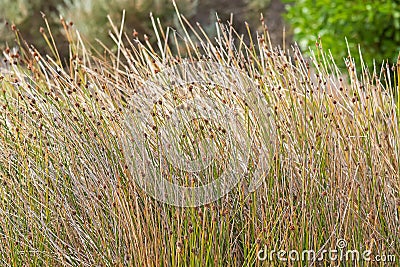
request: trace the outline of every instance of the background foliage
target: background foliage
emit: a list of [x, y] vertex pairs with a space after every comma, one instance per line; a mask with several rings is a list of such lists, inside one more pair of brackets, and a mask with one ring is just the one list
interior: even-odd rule
[[[73, 21], [73, 26], [80, 31], [81, 35], [94, 44], [93, 40], [97, 39], [109, 46], [114, 44], [108, 34], [110, 27], [107, 17], [108, 14], [115, 23], [121, 22], [122, 9], [126, 11], [125, 25], [124, 29], [129, 35], [136, 31], [142, 40], [145, 33], [149, 36], [151, 43], [155, 39], [150, 35], [153, 31], [149, 15], [151, 11], [155, 18], [159, 18], [165, 26], [179, 27], [171, 0], [117, 0], [113, 1], [103, 0], [31, 0], [0, 0], [0, 48], [7, 46], [13, 46], [14, 35], [10, 29], [11, 24], [17, 25], [18, 29], [29, 43], [33, 43], [40, 50], [47, 46], [38, 30], [45, 25], [42, 16], [42, 11], [46, 15], [61, 53], [68, 54], [67, 43], [63, 35], [62, 27], [60, 23], [60, 14], [68, 23]], [[200, 22], [208, 34], [215, 35], [216, 12], [224, 22], [230, 19], [230, 13], [234, 13], [236, 29], [244, 33], [248, 32], [244, 25], [245, 20], [251, 25], [259, 25], [259, 13], [267, 10], [270, 3], [270, 0], [201, 0], [176, 0], [181, 13], [193, 23]]]
[[333, 55], [338, 63], [343, 62], [342, 58], [347, 56], [346, 37], [353, 55], [358, 59], [358, 44], [360, 44], [363, 53], [363, 57], [367, 64], [371, 65], [373, 59], [380, 63], [384, 60], [388, 60], [394, 63], [400, 50], [400, 1], [396, 1], [358, 0], [354, 1], [340, 0], [321, 0], [317, 1], [313, 0], [287, 1], [284, 2], [293, 3], [286, 6], [288, 12], [285, 16], [291, 27], [294, 35], [294, 39], [298, 42], [303, 50], [308, 50], [308, 47], [314, 47], [318, 37], [320, 35], [324, 47], [331, 50]]
[[[72, 21], [74, 25], [80, 32], [83, 36], [91, 41], [97, 39], [109, 46], [113, 43], [107, 32], [110, 28], [107, 17], [109, 14], [113, 21], [117, 22], [121, 20], [122, 10], [127, 10], [125, 30], [136, 30], [142, 35], [151, 31], [151, 22], [149, 18], [149, 13], [151, 12], [168, 24], [173, 24], [174, 16], [174, 10], [170, 0], [139, 0], [135, 1], [127, 0], [118, 0], [114, 1], [100, 0], [89, 0], [85, 1], [77, 0], [36, 0], [32, 1], [22, 0], [0, 0], [0, 20], [4, 20], [0, 27], [0, 41], [2, 44], [6, 43], [12, 43], [14, 35], [9, 29], [11, 24], [15, 24], [28, 42], [33, 43], [39, 48], [46, 46], [39, 32], [40, 27], [44, 26], [44, 22], [42, 18], [42, 13], [46, 14], [57, 43], [62, 45], [65, 40], [62, 35], [60, 20], [60, 15], [68, 22]], [[196, 9], [197, 1], [189, 0], [177, 0], [182, 10], [190, 16]]]
[[[17, 25], [19, 30], [27, 41], [33, 43], [38, 47], [45, 47], [46, 44], [39, 32], [39, 28], [44, 25], [41, 12], [49, 15], [50, 14], [57, 13], [57, 7], [63, 3], [63, 0], [0, 0], [0, 48], [4, 48], [7, 44], [10, 46], [14, 46], [13, 40], [14, 42], [15, 34], [10, 30], [10, 26], [13, 24]], [[50, 25], [54, 30], [61, 26], [55, 20], [49, 20]], [[59, 39], [62, 37], [60, 31], [54, 31], [55, 38]]]
[[[360, 44], [367, 64], [371, 65], [373, 58], [379, 63], [387, 59], [391, 62], [395, 63], [400, 47], [400, 1], [358, 0], [354, 1], [336, 0], [332, 1], [324, 0], [303, 0], [297, 1], [283, 0], [287, 5], [287, 13], [285, 17], [291, 28], [291, 36], [299, 43], [302, 50], [307, 51], [309, 47], [314, 47], [318, 37], [321, 36], [324, 47], [331, 50], [336, 61], [340, 64], [347, 55], [346, 37], [353, 55], [358, 59], [358, 44]], [[149, 18], [150, 11], [166, 25], [177, 26], [173, 8], [169, 0], [139, 0], [135, 1], [125, 0], [108, 1], [104, 0], [93, 1], [71, 0], [0, 0], [0, 48], [4, 48], [6, 43], [12, 43], [14, 36], [5, 21], [16, 24], [26, 40], [39, 47], [47, 47], [38, 30], [44, 24], [41, 15], [41, 11], [47, 14], [56, 39], [61, 48], [65, 40], [60, 30], [59, 18], [60, 14], [68, 21], [73, 21], [82, 34], [91, 41], [98, 39], [108, 45], [112, 44], [112, 40], [108, 36], [107, 32], [109, 28], [107, 14], [115, 21], [119, 21], [124, 8], [127, 12], [125, 30], [130, 31], [137, 30], [141, 38], [152, 31]], [[271, 0], [235, 0], [231, 1], [221, 0], [216, 1], [206, 0], [177, 0], [182, 13], [194, 22], [200, 21], [210, 35], [216, 34], [212, 30], [216, 11], [223, 20], [229, 19], [229, 12], [236, 14], [235, 24], [239, 31], [246, 32], [242, 21], [248, 21], [254, 28], [260, 12], [265, 13], [271, 6]], [[274, 25], [277, 17], [271, 17], [267, 22], [268, 26]], [[274, 31], [283, 31], [280, 27]], [[274, 39], [278, 39], [272, 32]]]
[[[122, 10], [126, 10], [127, 14], [125, 21], [127, 27], [126, 30], [131, 31], [136, 30], [142, 37], [144, 33], [149, 34], [152, 30], [151, 20], [149, 18], [150, 12], [168, 25], [173, 25], [176, 16], [174, 8], [170, 0], [139, 0], [135, 1], [129, 0], [123, 0], [109, 1], [105, 0], [97, 1], [93, 0], [85, 1], [80, 1], [64, 0], [64, 5], [58, 6], [58, 11], [68, 19], [80, 24], [77, 25], [81, 33], [90, 40], [99, 39], [109, 45], [114, 43], [108, 35], [106, 31], [110, 28], [107, 16], [108, 14], [114, 22], [121, 22]], [[178, 4], [182, 8], [182, 12], [188, 16], [193, 15], [196, 11], [198, 0], [177, 0]]]

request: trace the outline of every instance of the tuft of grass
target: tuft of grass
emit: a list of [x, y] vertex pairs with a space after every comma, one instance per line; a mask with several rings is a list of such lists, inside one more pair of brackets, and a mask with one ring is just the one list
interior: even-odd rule
[[[296, 45], [287, 51], [271, 46], [266, 26], [257, 39], [246, 44], [231, 24], [217, 23], [217, 37], [206, 36], [200, 25], [190, 25], [178, 11], [182, 32], [165, 29], [154, 19], [154, 33], [159, 40], [156, 48], [148, 42], [130, 38], [112, 24], [111, 37], [119, 47], [117, 52], [98, 53], [83, 41], [79, 33], [65, 26], [71, 58], [65, 64], [58, 54], [49, 28], [43, 32], [54, 56], [42, 55], [34, 47], [23, 42], [18, 33], [19, 50], [5, 50], [3, 55], [8, 65], [1, 75], [0, 109], [0, 183], [0, 263], [5, 266], [254, 266], [282, 264], [275, 259], [265, 262], [257, 260], [257, 252], [265, 247], [276, 250], [314, 250], [321, 254], [324, 249], [335, 249], [337, 239], [346, 239], [348, 248], [362, 251], [370, 249], [373, 255], [396, 255], [396, 265], [400, 261], [399, 218], [400, 207], [399, 150], [400, 142], [398, 116], [399, 105], [393, 93], [396, 85], [390, 83], [392, 74], [388, 67], [375, 66], [371, 71], [363, 64], [357, 67], [351, 55], [344, 61], [348, 69], [342, 71], [320, 44], [311, 58], [305, 58]], [[218, 201], [201, 207], [185, 208], [173, 207], [154, 200], [138, 187], [124, 155], [120, 137], [124, 130], [124, 110], [131, 108], [140, 110], [141, 106], [130, 100], [133, 96], [137, 97], [146, 81], [165, 69], [183, 62], [209, 62], [240, 69], [256, 83], [265, 100], [259, 110], [272, 110], [271, 115], [276, 125], [276, 151], [270, 163], [270, 169], [257, 190], [249, 193], [244, 182]], [[220, 141], [221, 155], [217, 157], [211, 173], [217, 176], [224, 163], [224, 144]], [[243, 106], [243, 101], [228, 94], [222, 94], [229, 103]], [[172, 90], [170, 95], [178, 102], [184, 102], [188, 96]], [[158, 123], [163, 123], [162, 108], [156, 107]], [[154, 129], [149, 125], [149, 138], [157, 138]], [[312, 265], [317, 263], [303, 261], [292, 265]], [[210, 86], [209, 90], [218, 96], [219, 88]], [[352, 262], [336, 262], [341, 265], [352, 266]], [[258, 162], [250, 160], [249, 166], [256, 166]], [[328, 266], [334, 262], [324, 261], [322, 265]], [[189, 139], [182, 138], [186, 145], [190, 145]], [[268, 138], [261, 136], [261, 143]]]

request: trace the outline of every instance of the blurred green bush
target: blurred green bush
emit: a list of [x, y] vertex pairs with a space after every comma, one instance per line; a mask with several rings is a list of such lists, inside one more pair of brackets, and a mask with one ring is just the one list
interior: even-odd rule
[[[122, 10], [126, 10], [124, 31], [131, 35], [134, 30], [138, 33], [138, 37], [142, 39], [144, 34], [148, 34], [150, 42], [154, 43], [155, 37], [151, 34], [153, 30], [149, 15], [151, 11], [155, 18], [159, 18], [163, 27], [170, 26], [179, 29], [180, 27], [171, 0], [45, 0], [0, 0], [0, 50], [8, 46], [14, 46], [15, 35], [11, 30], [11, 25], [15, 24], [28, 44], [34, 44], [37, 49], [44, 53], [50, 53], [46, 44], [39, 31], [40, 27], [46, 28], [41, 13], [45, 14], [62, 57], [68, 57], [68, 46], [60, 20], [60, 14], [67, 23], [73, 22], [74, 28], [78, 29], [82, 36], [96, 46], [95, 40], [99, 40], [109, 48], [115, 45], [108, 33], [111, 28], [107, 16], [108, 14], [114, 23], [119, 26], [122, 14]], [[266, 12], [271, 0], [175, 0], [181, 13], [193, 23], [199, 21], [207, 33], [212, 37], [216, 34], [215, 30], [216, 12], [221, 20], [225, 22], [230, 19], [230, 12], [235, 13], [235, 28], [242, 33], [247, 33], [244, 21], [248, 21], [252, 28], [260, 24], [259, 19], [260, 12]]]
[[336, 61], [343, 66], [343, 58], [347, 56], [347, 50], [345, 38], [347, 38], [352, 55], [359, 61], [358, 44], [360, 44], [364, 60], [367, 65], [371, 66], [374, 58], [379, 65], [384, 60], [388, 60], [392, 63], [396, 62], [397, 57], [400, 50], [400, 1], [391, 0], [387, 1], [369, 0], [356, 0], [352, 1], [342, 0], [302, 0], [296, 1], [284, 0], [287, 4], [287, 13], [285, 17], [291, 27], [294, 39], [303, 50], [308, 50], [309, 47], [313, 48], [320, 35], [324, 48], [330, 49]]
[[[41, 12], [47, 14], [51, 14], [56, 11], [57, 6], [63, 3], [63, 0], [0, 0], [0, 48], [3, 48], [7, 45], [13, 46], [13, 42], [15, 35], [10, 29], [11, 25], [13, 24], [17, 25], [19, 30], [23, 35], [26, 40], [30, 42], [34, 40], [35, 46], [42, 47], [46, 46], [44, 41], [39, 32], [39, 28], [44, 25], [44, 23]], [[52, 28], [56, 28], [60, 26], [60, 24], [56, 25], [54, 21], [50, 20], [50, 24]], [[61, 33], [58, 31], [54, 32], [56, 38], [61, 37]]]
[[[108, 46], [114, 44], [108, 34], [110, 27], [107, 17], [108, 14], [114, 22], [119, 26], [121, 20], [122, 10], [126, 10], [125, 26], [124, 30], [129, 34], [135, 29], [142, 38], [145, 33], [149, 34], [152, 30], [151, 21], [149, 17], [150, 12], [153, 12], [154, 16], [160, 18], [164, 25], [174, 25], [176, 18], [174, 8], [170, 0], [116, 0], [112, 1], [106, 0], [0, 0], [0, 48], [4, 48], [7, 44], [12, 45], [15, 36], [10, 29], [11, 24], [16, 24], [24, 38], [30, 43], [34, 43], [38, 49], [46, 47], [44, 41], [39, 32], [39, 28], [45, 25], [42, 16], [41, 12], [45, 13], [49, 22], [57, 43], [62, 48], [65, 41], [60, 21], [60, 15], [68, 22], [73, 22], [75, 27], [80, 31], [81, 35], [93, 42], [96, 38]], [[192, 15], [196, 10], [198, 0], [177, 0], [181, 12], [188, 16]], [[69, 53], [67, 48], [65, 52]]]
[[[90, 40], [98, 39], [107, 45], [112, 45], [113, 43], [107, 32], [110, 28], [107, 16], [108, 14], [115, 24], [119, 25], [121, 21], [122, 11], [126, 9], [125, 26], [125, 31], [130, 34], [134, 29], [142, 36], [153, 32], [151, 22], [149, 15], [151, 11], [154, 16], [160, 18], [164, 25], [177, 25], [174, 7], [171, 0], [105, 0], [64, 0], [64, 4], [58, 6], [59, 13], [68, 20], [72, 20], [77, 26], [82, 35], [86, 37]], [[197, 0], [176, 0], [181, 12], [188, 16], [190, 16], [195, 13], [198, 2]]]

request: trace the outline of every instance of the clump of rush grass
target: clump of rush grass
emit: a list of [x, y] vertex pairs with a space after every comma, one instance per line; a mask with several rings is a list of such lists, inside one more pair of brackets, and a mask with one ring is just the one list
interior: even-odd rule
[[[319, 43], [312, 58], [305, 58], [297, 47], [285, 50], [271, 46], [266, 26], [257, 39], [245, 44], [243, 35], [238, 35], [231, 24], [217, 23], [217, 37], [206, 36], [200, 25], [192, 26], [178, 13], [182, 28], [181, 32], [161, 27], [159, 21], [152, 18], [157, 44], [153, 47], [147, 39], [132, 38], [113, 25], [111, 36], [116, 42], [116, 51], [107, 50], [104, 54], [93, 52], [75, 31], [62, 20], [69, 43], [70, 60], [64, 63], [59, 57], [49, 28], [41, 30], [50, 47], [51, 56], [41, 54], [32, 46], [25, 44], [16, 30], [19, 50], [6, 50], [3, 54], [8, 63], [8, 70], [1, 73], [0, 114], [0, 263], [5, 266], [216, 266], [280, 265], [276, 258], [267, 262], [257, 260], [258, 251], [264, 248], [291, 251], [335, 249], [337, 239], [346, 239], [348, 249], [369, 250], [374, 254], [394, 254], [398, 265], [400, 260], [399, 129], [398, 104], [395, 93], [399, 86], [392, 83], [393, 72], [385, 65], [368, 70], [363, 63], [357, 67], [350, 54], [346, 60], [347, 70], [339, 70], [332, 58]], [[256, 191], [248, 193], [245, 182], [216, 202], [197, 208], [179, 208], [160, 203], [149, 196], [138, 187], [128, 168], [120, 140], [126, 108], [141, 108], [129, 100], [147, 80], [162, 70], [183, 62], [210, 62], [241, 69], [257, 84], [268, 105], [259, 107], [261, 111], [271, 109], [276, 128], [275, 136], [276, 150], [270, 164], [270, 170]], [[212, 173], [217, 174], [225, 159], [221, 151]], [[172, 91], [171, 96], [177, 101], [185, 102], [185, 95]], [[224, 95], [229, 103], [240, 102], [232, 96]], [[149, 135], [156, 134], [149, 125]], [[335, 262], [323, 261], [326, 266]], [[313, 262], [299, 262], [307, 266]], [[351, 266], [351, 262], [340, 263]]]

